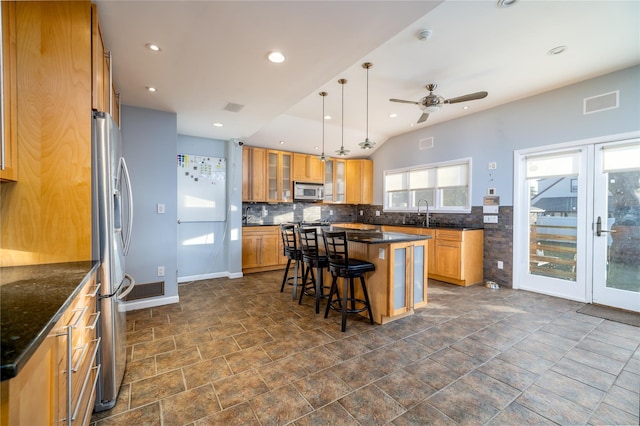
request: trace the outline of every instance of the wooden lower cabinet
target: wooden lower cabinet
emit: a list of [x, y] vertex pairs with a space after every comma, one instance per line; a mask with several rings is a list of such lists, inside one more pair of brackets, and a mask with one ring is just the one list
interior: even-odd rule
[[261, 272], [271, 270], [282, 269], [286, 263], [286, 258], [283, 257], [282, 242], [279, 226], [256, 226], [254, 227], [243, 227], [242, 244], [242, 267], [243, 273]]
[[398, 232], [410, 234], [429, 235], [433, 238], [428, 242], [429, 248], [429, 278], [458, 285], [467, 286], [483, 282], [483, 229], [456, 229], [424, 228], [400, 226], [382, 226], [383, 231]]
[[[96, 363], [96, 355], [100, 344], [95, 332], [98, 319], [96, 297], [97, 289], [95, 275], [86, 283], [59, 320], [16, 377], [1, 382], [1, 404], [0, 425], [85, 425], [89, 423], [95, 400], [95, 386], [100, 367]], [[71, 422], [66, 421], [71, 416]]]

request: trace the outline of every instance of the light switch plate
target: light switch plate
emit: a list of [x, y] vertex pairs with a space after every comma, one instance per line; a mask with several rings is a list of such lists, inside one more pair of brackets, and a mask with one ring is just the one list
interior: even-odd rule
[[165, 205], [161, 203], [160, 203], [158, 204], [157, 205], [157, 214], [164, 214], [165, 212]]

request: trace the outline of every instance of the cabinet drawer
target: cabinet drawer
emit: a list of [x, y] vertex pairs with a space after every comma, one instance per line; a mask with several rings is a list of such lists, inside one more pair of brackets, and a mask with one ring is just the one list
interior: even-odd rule
[[456, 230], [451, 230], [437, 229], [436, 232], [436, 238], [439, 242], [440, 240], [455, 241], [461, 241], [463, 240], [462, 235], [462, 231]]

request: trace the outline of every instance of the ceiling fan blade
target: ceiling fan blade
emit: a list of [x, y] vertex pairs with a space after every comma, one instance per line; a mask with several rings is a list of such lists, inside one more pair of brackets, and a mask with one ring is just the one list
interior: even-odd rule
[[425, 121], [426, 121], [429, 116], [429, 113], [423, 113], [418, 120], [417, 123], [421, 123]]
[[388, 100], [392, 102], [405, 103], [414, 104], [419, 105], [420, 103], [416, 101], [412, 101], [397, 99], [392, 99], [394, 98]]
[[444, 103], [450, 104], [480, 99], [485, 98], [488, 94], [488, 92], [484, 91], [480, 91], [482, 92], [477, 92], [457, 97], [445, 100]]

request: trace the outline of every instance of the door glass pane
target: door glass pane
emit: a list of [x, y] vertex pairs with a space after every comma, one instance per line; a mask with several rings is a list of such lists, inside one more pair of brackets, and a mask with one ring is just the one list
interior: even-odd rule
[[577, 247], [577, 225], [578, 207], [577, 176], [566, 176], [568, 177], [536, 178], [528, 180], [529, 194], [529, 272], [533, 275], [538, 275], [572, 281], [576, 281]]
[[612, 231], [607, 234], [607, 269], [606, 287], [636, 292], [640, 292], [640, 168], [630, 171], [609, 173], [607, 178], [608, 186], [608, 218], [606, 223], [602, 223], [602, 229]]
[[394, 250], [394, 281], [393, 285], [394, 297], [394, 309], [402, 308], [406, 306], [406, 248], [399, 248]]
[[414, 275], [413, 279], [414, 283], [414, 304], [416, 304], [424, 301], [424, 246], [414, 246]]

